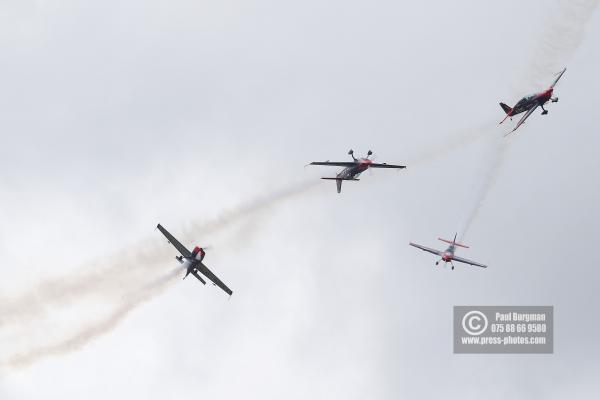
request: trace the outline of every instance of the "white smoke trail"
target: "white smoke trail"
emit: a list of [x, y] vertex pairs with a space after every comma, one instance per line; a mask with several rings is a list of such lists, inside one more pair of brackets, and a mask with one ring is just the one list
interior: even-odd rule
[[137, 290], [123, 295], [115, 309], [105, 317], [85, 325], [80, 326], [74, 333], [63, 338], [55, 343], [45, 344], [37, 346], [33, 346], [25, 351], [11, 355], [4, 364], [10, 368], [26, 367], [41, 358], [54, 355], [59, 355], [78, 350], [95, 338], [109, 332], [115, 328], [132, 310], [162, 293], [174, 282], [177, 277], [181, 275], [182, 268], [177, 268], [170, 273], [152, 281], [147, 283]]
[[490, 119], [475, 126], [459, 130], [451, 134], [447, 140], [437, 145], [428, 148], [425, 152], [418, 154], [414, 157], [408, 160], [407, 164], [409, 168], [422, 165], [433, 161], [439, 157], [446, 155], [462, 147], [482, 139], [492, 134], [498, 123], [498, 121], [490, 118]]
[[557, 0], [556, 9], [547, 21], [541, 32], [538, 43], [532, 54], [532, 58], [518, 88], [519, 92], [535, 89], [545, 89], [549, 84], [548, 79], [564, 68], [571, 59], [585, 38], [586, 26], [600, 0]]
[[226, 210], [215, 218], [208, 220], [200, 220], [192, 221], [190, 225], [183, 234], [183, 238], [187, 240], [192, 240], [199, 234], [206, 232], [215, 232], [243, 218], [249, 217], [255, 214], [268, 209], [291, 198], [304, 193], [317, 187], [320, 183], [318, 180], [310, 180], [283, 188], [267, 195], [258, 197], [253, 200], [232, 209]]
[[491, 136], [488, 143], [490, 147], [488, 152], [489, 154], [486, 158], [486, 163], [483, 168], [482, 173], [483, 178], [480, 186], [476, 194], [472, 209], [468, 210], [463, 225], [459, 230], [459, 237], [461, 241], [465, 241], [468, 230], [479, 215], [479, 213], [484, 205], [489, 192], [496, 182], [500, 168], [503, 162], [507, 144], [506, 139], [498, 135]]
[[[140, 243], [131, 250], [124, 250], [113, 255], [108, 260], [93, 263], [79, 268], [82, 272], [57, 280], [42, 282], [29, 292], [16, 298], [0, 301], [0, 329], [16, 329], [18, 339], [25, 342], [21, 351], [17, 343], [7, 343], [8, 351], [4, 350], [0, 364], [10, 368], [24, 367], [44, 357], [63, 354], [79, 349], [98, 336], [108, 333], [118, 325], [129, 312], [164, 291], [177, 275], [177, 270], [165, 277], [163, 266], [173, 253], [171, 246], [156, 246], [155, 240]], [[181, 237], [183, 243], [198, 235], [213, 232], [226, 228], [259, 212], [264, 212], [281, 203], [303, 194], [319, 183], [312, 181], [292, 184], [286, 188], [272, 192], [222, 213], [215, 218], [201, 221], [193, 221], [186, 234]], [[50, 343], [36, 339], [28, 339], [28, 335], [33, 336], [40, 330], [56, 331], [56, 327], [44, 318], [47, 314], [60, 310], [89, 297], [93, 297], [112, 308], [104, 318], [58, 326], [59, 339]]]

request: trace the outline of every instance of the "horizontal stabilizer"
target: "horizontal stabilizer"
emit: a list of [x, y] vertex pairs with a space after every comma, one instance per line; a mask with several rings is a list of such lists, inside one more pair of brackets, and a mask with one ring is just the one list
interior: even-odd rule
[[206, 284], [206, 281], [200, 277], [200, 275], [196, 272], [198, 271], [194, 270], [190, 272], [199, 280], [204, 284]]
[[359, 179], [353, 178], [337, 178], [323, 177], [320, 179], [327, 180], [335, 180], [353, 181], [359, 181]]
[[464, 248], [469, 248], [468, 246], [458, 243], [454, 241], [447, 240], [442, 238], [438, 238], [438, 240], [445, 242], [452, 245]]

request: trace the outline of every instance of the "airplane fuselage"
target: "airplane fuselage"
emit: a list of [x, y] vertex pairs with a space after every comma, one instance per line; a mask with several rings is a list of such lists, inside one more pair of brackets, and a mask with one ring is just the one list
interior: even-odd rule
[[538, 105], [542, 106], [550, 100], [552, 96], [553, 92], [553, 87], [546, 90], [529, 96], [524, 97], [506, 114], [510, 117], [524, 112]]
[[202, 270], [200, 266], [202, 265], [201, 261], [196, 259], [197, 258], [188, 258], [179, 256], [175, 258], [181, 263], [183, 268], [187, 271], [185, 277], [191, 273], [194, 273], [194, 271], [201, 272]]
[[337, 174], [337, 178], [344, 179], [352, 179], [358, 176], [363, 172], [367, 170], [372, 162], [371, 160], [364, 158], [356, 160], [356, 161], [354, 166], [344, 168], [342, 171]]
[[454, 253], [455, 249], [453, 246], [450, 246], [443, 252], [441, 257], [442, 261], [446, 262], [450, 262], [452, 261], [454, 257]]

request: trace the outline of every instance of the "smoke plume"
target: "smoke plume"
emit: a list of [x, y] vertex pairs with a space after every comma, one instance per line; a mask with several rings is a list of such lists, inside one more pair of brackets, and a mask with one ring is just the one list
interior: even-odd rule
[[115, 306], [114, 310], [105, 317], [79, 327], [74, 333], [66, 335], [59, 342], [34, 346], [22, 352], [18, 352], [10, 356], [6, 364], [12, 368], [24, 367], [43, 357], [54, 355], [59, 355], [78, 350], [95, 338], [111, 331], [134, 309], [140, 305], [150, 300], [163, 292], [174, 282], [177, 277], [181, 275], [181, 268], [179, 268], [146, 284], [134, 291], [125, 294]]
[[433, 146], [409, 160], [406, 164], [411, 167], [419, 166], [433, 161], [438, 158], [469, 144], [473, 143], [490, 135], [494, 132], [497, 126], [498, 122], [496, 119], [490, 119], [475, 126], [459, 130], [450, 135], [448, 140], [438, 145]]
[[558, 0], [556, 4], [556, 9], [546, 22], [542, 30], [536, 46], [532, 52], [532, 57], [518, 90], [543, 89], [550, 85], [549, 79], [561, 70], [565, 68], [585, 38], [586, 26], [600, 0]]

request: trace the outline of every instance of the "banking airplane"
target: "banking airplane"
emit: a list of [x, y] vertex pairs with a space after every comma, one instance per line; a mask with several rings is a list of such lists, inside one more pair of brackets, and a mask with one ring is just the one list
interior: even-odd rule
[[441, 256], [440, 260], [436, 261], [436, 266], [442, 260], [445, 264], [450, 261], [452, 270], [454, 270], [454, 265], [451, 261], [455, 261], [472, 265], [484, 268], [487, 268], [487, 266], [470, 260], [455, 256], [456, 247], [470, 248], [462, 244], [456, 242], [456, 233], [454, 239], [451, 241], [445, 239], [439, 238], [437, 239], [450, 244], [445, 251], [441, 251], [430, 248], [417, 244], [410, 242], [410, 245], [420, 249], [436, 255]]
[[358, 159], [354, 157], [352, 148], [348, 153], [352, 158], [353, 162], [332, 162], [328, 161], [324, 162], [312, 162], [308, 165], [338, 166], [345, 168], [334, 177], [326, 177], [320, 178], [326, 180], [336, 180], [337, 192], [341, 193], [342, 181], [359, 181], [358, 176], [369, 168], [386, 168], [399, 169], [406, 168], [406, 166], [394, 165], [383, 163], [382, 164], [374, 163], [369, 158], [372, 154], [372, 150], [368, 150], [367, 157]]
[[552, 84], [547, 90], [524, 97], [512, 108], [504, 103], [500, 103], [500, 105], [506, 114], [506, 116], [500, 123], [504, 122], [507, 118], [511, 118], [516, 115], [526, 111], [512, 131], [505, 135], [505, 136], [513, 132], [521, 126], [525, 121], [538, 107], [542, 107], [542, 115], [546, 115], [548, 112], [543, 105], [549, 101], [556, 102], [558, 101], [558, 97], [552, 97], [554, 87], [567, 69], [565, 67], [558, 75], [554, 82]]
[[204, 284], [207, 282], [198, 274], [200, 272], [217, 286], [231, 296], [233, 292], [217, 277], [202, 263], [205, 253], [204, 249], [198, 246], [191, 252], [176, 239], [164, 228], [159, 224], [156, 226], [167, 239], [182, 255], [174, 257], [187, 269], [184, 278], [191, 274], [195, 276], [198, 280]]

